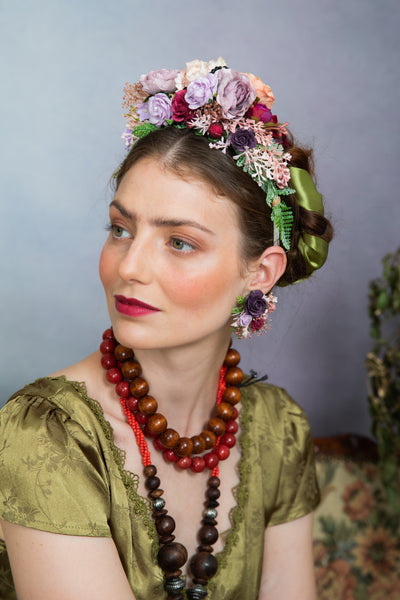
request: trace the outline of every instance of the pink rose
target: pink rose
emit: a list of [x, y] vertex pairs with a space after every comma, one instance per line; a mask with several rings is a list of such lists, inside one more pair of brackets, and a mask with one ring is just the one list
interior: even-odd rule
[[250, 73], [247, 73], [247, 77], [248, 76], [256, 91], [256, 94], [262, 104], [265, 104], [270, 110], [274, 103], [274, 96], [270, 87], [262, 82], [259, 78], [254, 75]]
[[208, 131], [208, 135], [214, 139], [218, 139], [222, 137], [224, 130], [223, 126], [219, 123], [212, 123], [209, 128]]
[[244, 116], [246, 112], [254, 101], [256, 96], [256, 91], [247, 75], [230, 69], [223, 68], [215, 73], [219, 82], [217, 96], [217, 101], [221, 108], [223, 117], [230, 119], [232, 118]]
[[265, 123], [271, 122], [272, 118], [272, 113], [268, 107], [261, 103], [254, 103], [247, 112], [246, 117], [261, 121]]
[[185, 99], [186, 90], [179, 90], [174, 96], [172, 100], [172, 116], [175, 122], [180, 122], [184, 121], [186, 122], [190, 120], [194, 117], [194, 112], [190, 110], [189, 106]]
[[144, 91], [150, 95], [153, 95], [159, 92], [171, 93], [175, 91], [176, 89], [175, 79], [179, 73], [179, 70], [162, 69], [158, 70], [152, 71], [140, 77], [140, 81], [142, 84]]

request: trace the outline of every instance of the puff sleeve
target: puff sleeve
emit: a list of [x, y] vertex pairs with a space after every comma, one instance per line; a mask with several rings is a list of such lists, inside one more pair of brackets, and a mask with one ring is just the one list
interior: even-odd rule
[[30, 395], [22, 392], [15, 395], [0, 412], [0, 517], [9, 522], [54, 533], [106, 537], [111, 535], [109, 526], [110, 496], [107, 470], [101, 451], [89, 422], [83, 423], [74, 419], [73, 412], [68, 410], [68, 397], [65, 408], [45, 394]]

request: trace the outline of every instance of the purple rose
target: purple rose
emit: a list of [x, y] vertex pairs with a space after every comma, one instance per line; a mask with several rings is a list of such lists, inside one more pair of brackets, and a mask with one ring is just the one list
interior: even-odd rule
[[247, 118], [251, 118], [262, 121], [263, 123], [267, 123], [272, 121], [272, 114], [269, 108], [263, 104], [259, 103], [256, 103], [248, 109], [246, 116]]
[[254, 148], [257, 144], [254, 132], [250, 129], [239, 128], [235, 132], [230, 135], [229, 140], [230, 143], [237, 151], [242, 152], [247, 148]]
[[176, 85], [175, 80], [180, 71], [178, 70], [162, 69], [153, 71], [141, 76], [140, 79], [144, 91], [150, 95], [154, 95], [159, 92], [165, 92], [170, 93], [176, 91]]
[[159, 127], [163, 125], [167, 119], [172, 119], [172, 110], [170, 97], [163, 93], [158, 93], [153, 96], [151, 96], [147, 102], [138, 105], [137, 110], [140, 120], [143, 121], [147, 120], [151, 123]]
[[203, 106], [210, 100], [212, 99], [217, 87], [218, 81], [215, 75], [210, 73], [205, 77], [198, 77], [188, 85], [185, 97], [185, 99], [192, 111]]
[[219, 83], [217, 97], [217, 102], [221, 107], [222, 113], [225, 118], [232, 118], [244, 116], [246, 112], [254, 101], [256, 97], [256, 91], [248, 76], [242, 73], [228, 69], [220, 69], [215, 74]]
[[245, 308], [246, 312], [254, 318], [261, 317], [264, 313], [266, 309], [268, 304], [261, 290], [254, 290], [249, 293], [245, 300]]

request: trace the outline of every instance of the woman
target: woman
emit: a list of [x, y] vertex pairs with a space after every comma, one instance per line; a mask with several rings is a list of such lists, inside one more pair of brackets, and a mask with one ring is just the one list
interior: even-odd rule
[[9, 559], [19, 600], [110, 598], [145, 600], [152, 598], [307, 599], [315, 598], [311, 543], [312, 511], [318, 502], [310, 432], [303, 411], [279, 388], [242, 378], [238, 352], [229, 347], [232, 328], [241, 338], [265, 331], [277, 300], [271, 288], [305, 279], [324, 263], [332, 231], [309, 173], [309, 153], [292, 145], [287, 131], [272, 114], [272, 90], [253, 75], [234, 72], [220, 59], [207, 63], [192, 60], [183, 71], [156, 71], [143, 76], [138, 84], [126, 87], [127, 128], [124, 137], [130, 152], [115, 175], [116, 192], [110, 206], [110, 232], [100, 258], [100, 275], [105, 289], [112, 327], [104, 332], [100, 350], [76, 364], [33, 383], [12, 397], [1, 413], [2, 447], [0, 458], [0, 514], [5, 542], [2, 575], [3, 597], [16, 598], [9, 577]]

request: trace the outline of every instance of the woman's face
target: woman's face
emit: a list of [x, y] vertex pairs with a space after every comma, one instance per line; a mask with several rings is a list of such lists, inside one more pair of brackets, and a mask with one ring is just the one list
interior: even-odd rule
[[245, 292], [245, 282], [240, 255], [240, 233], [234, 206], [229, 200], [216, 196], [203, 181], [196, 179], [185, 180], [163, 168], [156, 159], [143, 159], [130, 169], [123, 179], [110, 206], [110, 218], [111, 230], [100, 257], [100, 275], [106, 294], [109, 312], [116, 337], [123, 344], [136, 348], [170, 348], [192, 343], [210, 336], [226, 336], [229, 329], [230, 314], [236, 298]]

